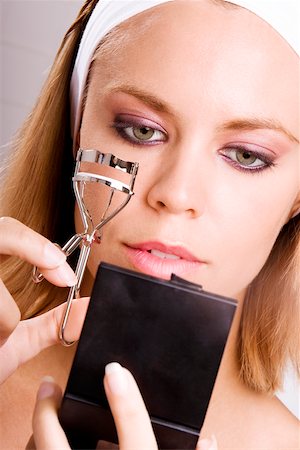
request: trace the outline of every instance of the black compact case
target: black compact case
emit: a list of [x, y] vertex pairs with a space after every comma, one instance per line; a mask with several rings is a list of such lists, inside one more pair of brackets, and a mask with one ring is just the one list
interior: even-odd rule
[[102, 383], [106, 364], [116, 361], [131, 371], [137, 382], [150, 415], [159, 448], [166, 449], [194, 449], [203, 423], [236, 307], [236, 300], [206, 292], [199, 286], [174, 276], [169, 282], [107, 264], [100, 263], [85, 321], [59, 414], [61, 423], [73, 448], [95, 448], [98, 440], [118, 443], [114, 422], [108, 404]]

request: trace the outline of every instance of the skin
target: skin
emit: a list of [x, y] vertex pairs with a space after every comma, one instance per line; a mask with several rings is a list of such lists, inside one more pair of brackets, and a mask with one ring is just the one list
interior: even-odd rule
[[[116, 52], [108, 65], [105, 56], [97, 58], [93, 67], [79, 139], [81, 147], [115, 153], [121, 158], [141, 163], [134, 196], [127, 207], [105, 228], [101, 245], [95, 245], [90, 260], [82, 294], [88, 295], [97, 264], [102, 260], [135, 269], [125, 248], [139, 242], [152, 240], [183, 247], [204, 263], [184, 274], [185, 278], [203, 284], [207, 290], [238, 298], [239, 304], [201, 435], [206, 438], [216, 433], [219, 449], [299, 449], [299, 423], [276, 398], [254, 393], [240, 382], [234, 353], [244, 291], [263, 265], [281, 228], [299, 207], [299, 181], [298, 114], [298, 58], [283, 40], [259, 19], [245, 10], [220, 8], [207, 2], [173, 3], [160, 6], [162, 17], [154, 20], [132, 46], [130, 38], [122, 52]], [[148, 417], [134, 382], [126, 370], [106, 374], [105, 387], [119, 433], [121, 449], [155, 448]], [[21, 368], [5, 383], [4, 396], [10, 406], [17, 402], [20, 411], [13, 406], [12, 414], [32, 410], [34, 399], [32, 395], [39, 381], [31, 377], [49, 373], [64, 386], [73, 352], [57, 347], [48, 350]], [[55, 416], [61, 393], [49, 380], [40, 390], [34, 417], [34, 426], [37, 448], [47, 448], [45, 444], [57, 435], [56, 447], [68, 448]], [[151, 146], [134, 146], [117, 133], [111, 126], [121, 114], [142, 117], [165, 134], [159, 134], [160, 141]], [[232, 144], [246, 143], [248, 151], [263, 153], [274, 165], [259, 172], [245, 172], [232, 163]], [[168, 106], [168, 111], [159, 111], [132, 94], [120, 92], [120, 84], [144, 90]], [[26, 380], [30, 393], [22, 405], [13, 387]], [[93, 217], [99, 218], [100, 201], [91, 190], [88, 200]], [[29, 244], [19, 255], [30, 260], [31, 248]], [[253, 118], [264, 119], [263, 127], [253, 128]], [[55, 271], [59, 265], [48, 267], [44, 260], [39, 265]], [[77, 210], [75, 216], [77, 229], [82, 228]], [[143, 22], [143, 14], [134, 19], [137, 25]], [[216, 448], [215, 441], [211, 447], [199, 443], [199, 448]], [[266, 119], [276, 127], [266, 129]], [[30, 235], [29, 243], [42, 238]], [[279, 122], [288, 133], [278, 130]], [[7, 429], [10, 420], [4, 417]], [[12, 233], [13, 228], [8, 226], [7, 233]], [[247, 129], [241, 120], [248, 121]]]
[[[244, 290], [259, 271], [266, 260], [281, 228], [288, 220], [299, 193], [299, 154], [298, 143], [279, 131], [272, 129], [238, 129], [238, 125], [226, 130], [227, 123], [256, 118], [280, 123], [296, 137], [299, 131], [297, 80], [298, 58], [276, 34], [249, 12], [240, 10], [229, 10], [202, 2], [192, 2], [187, 9], [180, 3], [161, 6], [163, 13], [155, 25], [155, 34], [151, 26], [141, 37], [138, 45], [144, 50], [138, 53], [136, 42], [130, 43], [115, 55], [110, 64], [100, 56], [94, 65], [80, 135], [81, 148], [95, 148], [114, 153], [125, 160], [138, 161], [140, 165], [134, 196], [127, 207], [105, 228], [101, 246], [95, 246], [88, 266], [93, 277], [100, 259], [137, 270], [126, 253], [126, 247], [145, 241], [158, 241], [168, 245], [180, 245], [205, 264], [183, 274], [188, 280], [200, 283], [208, 290], [225, 295], [242, 298]], [[121, 114], [129, 121], [137, 122], [146, 119], [149, 126], [159, 131], [152, 137], [158, 140], [152, 145], [133, 145], [120, 136], [111, 126]], [[273, 161], [274, 166], [258, 172], [243, 171], [233, 166], [231, 158], [236, 158], [236, 151], [229, 149], [236, 144], [244, 144], [248, 150], [256, 151]], [[125, 91], [128, 85], [147, 92], [166, 105], [170, 112], [160, 112]], [[92, 190], [88, 204], [93, 217], [99, 218], [101, 209], [99, 199]], [[251, 35], [243, 31], [249, 22], [254, 29]], [[80, 220], [76, 214], [77, 229], [80, 230]], [[252, 36], [259, 33], [259, 42]], [[286, 84], [287, 70], [290, 82]]]

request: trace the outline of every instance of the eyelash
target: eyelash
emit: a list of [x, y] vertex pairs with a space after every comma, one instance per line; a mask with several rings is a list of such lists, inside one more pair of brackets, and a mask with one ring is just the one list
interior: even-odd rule
[[[242, 172], [254, 174], [275, 166], [275, 161], [260, 152], [250, 149], [243, 145], [231, 145], [220, 150], [219, 153], [223, 159], [237, 170]], [[167, 133], [163, 131], [150, 126], [146, 121], [143, 122], [127, 121], [117, 118], [112, 125], [112, 127], [117, 134], [121, 139], [125, 140], [134, 146], [150, 146], [160, 144], [166, 142], [168, 138]], [[130, 135], [129, 137], [127, 129], [133, 130], [134, 128], [139, 129], [146, 128], [160, 134], [164, 135], [165, 139], [158, 139], [151, 141], [144, 141]], [[239, 153], [247, 153], [250, 157], [254, 157], [261, 161], [262, 164], [255, 166], [245, 166], [227, 155], [235, 151], [235, 156]]]
[[[250, 149], [243, 145], [232, 145], [223, 148], [219, 152], [223, 159], [235, 168], [240, 171], [254, 174], [273, 167], [275, 166], [274, 160], [268, 157], [264, 154], [260, 152]], [[255, 163], [259, 159], [262, 163], [262, 164], [255, 166], [246, 166], [231, 158], [227, 155], [231, 152], [235, 152], [235, 154], [240, 153], [247, 153], [251, 157], [256, 157]]]
[[[112, 124], [112, 128], [114, 129], [118, 136], [132, 144], [134, 146], [143, 146], [156, 145], [167, 141], [167, 135], [164, 131], [157, 129], [149, 125], [146, 120], [139, 122], [123, 121], [117, 118], [117, 120]], [[141, 129], [143, 128], [151, 130], [155, 133], [159, 133], [165, 137], [162, 139], [157, 139], [152, 141], [148, 140], [139, 140], [138, 138], [128, 135], [128, 131], [125, 130], [131, 129], [131, 133], [133, 129]]]

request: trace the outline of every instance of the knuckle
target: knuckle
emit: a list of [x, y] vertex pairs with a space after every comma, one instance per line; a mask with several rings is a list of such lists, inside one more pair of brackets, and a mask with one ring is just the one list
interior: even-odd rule
[[14, 236], [14, 240], [18, 241], [18, 239], [23, 238], [27, 227], [17, 220], [11, 217], [4, 216], [0, 218], [0, 227], [2, 239], [7, 241], [11, 236]]
[[140, 416], [140, 409], [137, 403], [131, 398], [130, 397], [127, 401], [119, 405], [118, 412], [120, 419], [125, 421], [128, 422], [135, 422], [139, 420]]
[[1, 323], [0, 331], [0, 335], [1, 339], [8, 336], [17, 326], [20, 320], [21, 316], [20, 310], [3, 282], [0, 278], [0, 325]]
[[12, 245], [15, 247], [18, 246], [18, 250], [17, 251], [19, 256], [23, 259], [27, 259], [29, 257], [29, 253], [32, 253], [33, 251], [36, 256], [42, 251], [39, 244], [39, 239], [36, 239], [35, 234], [31, 229], [22, 224], [21, 224], [15, 231]]
[[16, 238], [22, 241], [23, 243], [27, 244], [29, 240], [29, 235], [27, 227], [20, 225], [16, 231], [17, 233]]
[[127, 405], [126, 407], [119, 407], [117, 412], [118, 418], [119, 423], [123, 425], [125, 427], [131, 426], [135, 424], [140, 422], [138, 413], [134, 408]]
[[4, 257], [1, 255], [12, 255], [17, 256], [22, 259], [41, 268], [54, 269], [56, 268], [66, 261], [66, 256], [61, 249], [56, 250], [50, 240], [16, 219], [10, 217], [4, 216], [0, 218], [0, 249], [1, 259]]
[[32, 253], [33, 249], [35, 254], [43, 256], [44, 250], [48, 242], [47, 239], [30, 228], [16, 219], [11, 217], [4, 216], [0, 218], [0, 243], [3, 250], [6, 249], [8, 254], [16, 254], [22, 258], [26, 259], [29, 249]]
[[9, 229], [13, 226], [20, 222], [17, 221], [17, 220], [11, 217], [7, 216], [4, 216], [0, 217], [0, 228]]

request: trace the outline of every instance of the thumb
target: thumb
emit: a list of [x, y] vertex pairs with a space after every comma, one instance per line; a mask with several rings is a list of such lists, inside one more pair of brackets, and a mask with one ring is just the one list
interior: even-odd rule
[[[0, 348], [0, 359], [2, 363], [0, 366], [0, 382], [2, 382], [22, 364], [34, 357], [42, 350], [59, 342], [58, 334], [60, 325], [67, 304], [63, 304], [39, 316], [29, 319], [21, 321]], [[80, 334], [89, 302], [89, 298], [81, 298], [73, 301], [66, 332], [66, 336], [67, 340], [74, 341], [79, 339]], [[1, 329], [1, 319], [0, 321], [0, 331]]]
[[70, 450], [70, 446], [63, 430], [59, 422], [57, 413], [61, 402], [62, 394], [61, 388], [57, 385], [51, 377], [45, 377], [42, 382], [38, 391], [37, 395], [32, 424], [33, 426], [33, 433], [35, 445], [37, 450], [49, 450], [51, 449]]
[[[20, 351], [20, 359], [19, 363], [22, 364], [37, 354], [42, 350], [59, 342], [59, 329], [66, 306], [66, 302], [41, 315], [30, 319], [25, 320], [20, 323], [20, 328], [19, 333], [26, 336], [26, 342], [30, 336], [30, 345], [27, 349], [27, 352], [24, 352], [24, 345], [22, 353]], [[66, 338], [70, 341], [75, 341], [79, 339], [89, 302], [89, 298], [73, 299], [72, 306], [70, 313], [66, 330]], [[25, 342], [17, 336], [15, 340], [19, 342]]]
[[[38, 324], [39, 336], [39, 345], [44, 348], [59, 342], [59, 330], [66, 308], [66, 302], [60, 305], [44, 314], [33, 319], [37, 323], [39, 319], [42, 322]], [[68, 323], [65, 332], [66, 339], [71, 342], [79, 339], [90, 299], [87, 296], [82, 298], [72, 300], [72, 306], [69, 312]]]

